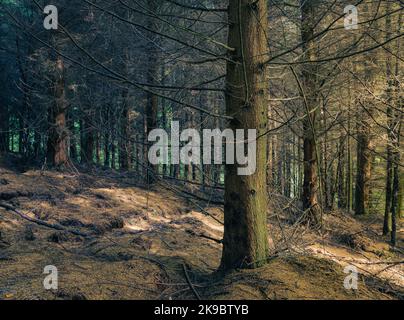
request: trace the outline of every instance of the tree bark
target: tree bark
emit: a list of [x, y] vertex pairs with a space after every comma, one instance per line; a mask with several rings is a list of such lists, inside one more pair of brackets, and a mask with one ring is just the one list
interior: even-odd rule
[[[357, 121], [357, 170], [355, 194], [355, 212], [357, 215], [361, 215], [369, 213], [369, 208], [371, 192], [370, 184], [372, 169], [372, 160], [373, 160], [371, 148], [373, 138], [371, 125], [373, 120], [373, 101], [365, 97], [358, 100], [361, 112], [358, 114]], [[374, 50], [364, 54], [363, 70], [363, 74], [365, 82], [370, 85], [375, 84], [376, 67], [378, 62], [377, 57]], [[377, 3], [369, 3], [364, 5], [364, 14], [369, 18], [373, 17], [377, 9]], [[370, 23], [371, 28], [377, 27], [377, 20]], [[368, 46], [372, 45], [371, 44], [370, 38], [366, 38], [365, 43]]]
[[[231, 0], [229, 4], [229, 21], [231, 22], [229, 32], [229, 46], [236, 49], [231, 54], [232, 61], [227, 64], [227, 79], [226, 110], [227, 114], [235, 117], [230, 122], [230, 129], [256, 129], [258, 137], [267, 130], [268, 125], [267, 110], [269, 89], [267, 85], [267, 69], [263, 63], [267, 58], [268, 48], [266, 33], [268, 29], [267, 2], [263, 0], [259, 0], [252, 3], [248, 0]], [[226, 165], [225, 188], [225, 208], [223, 249], [221, 265], [221, 269], [228, 270], [240, 267], [249, 268], [258, 267], [266, 263], [268, 251], [267, 214], [266, 162], [267, 145], [265, 139], [261, 138], [257, 142], [257, 171], [251, 176], [240, 176], [237, 172], [237, 165]]]
[[63, 59], [59, 56], [56, 61], [55, 66], [55, 74], [54, 97], [54, 101], [48, 112], [49, 122], [49, 133], [47, 147], [47, 158], [50, 164], [58, 168], [62, 168], [67, 165], [69, 160], [67, 147], [68, 133], [66, 126], [66, 113], [67, 107], [65, 95], [64, 63]]
[[[385, 195], [386, 193], [385, 206], [384, 220], [383, 227], [383, 235], [388, 235], [391, 231], [391, 207], [392, 201], [393, 167], [392, 159], [393, 131], [393, 111], [390, 105], [388, 105], [386, 110], [387, 122], [387, 134], [388, 140], [386, 150], [386, 182]], [[394, 103], [393, 100], [393, 92], [394, 84], [393, 71], [393, 67], [392, 62], [390, 58], [390, 53], [386, 53], [386, 69], [387, 87], [386, 91], [387, 101], [389, 104]], [[391, 4], [388, 3], [386, 6], [386, 39], [389, 39], [391, 36], [391, 17], [389, 13], [391, 10]]]
[[341, 209], [346, 208], [347, 204], [347, 199], [346, 197], [347, 193], [345, 189], [346, 185], [345, 176], [345, 149], [346, 145], [345, 141], [347, 137], [342, 135], [341, 135], [339, 140], [338, 151], [338, 159], [337, 172], [338, 194], [338, 208]]
[[[89, 165], [93, 164], [94, 153], [95, 145], [95, 140], [94, 131], [91, 119], [93, 117], [90, 115], [86, 115], [84, 119], [81, 122], [82, 137], [81, 142], [81, 163]], [[90, 108], [89, 107], [89, 112], [91, 112]]]
[[364, 118], [358, 125], [357, 150], [357, 173], [356, 177], [355, 200], [355, 213], [358, 215], [368, 214], [370, 191], [371, 165], [370, 136], [369, 124]]
[[0, 106], [0, 153], [8, 152], [9, 147], [8, 144], [8, 140], [7, 133], [9, 130], [9, 124], [7, 108], [4, 105]]
[[[149, 135], [151, 131], [157, 128], [158, 102], [158, 97], [148, 91], [147, 96], [145, 131], [145, 166], [147, 169], [146, 175], [147, 177], [148, 183], [153, 183], [156, 178], [156, 174], [157, 166], [150, 164], [148, 160], [149, 144], [147, 140]], [[153, 33], [150, 36], [152, 40], [149, 48], [148, 57], [149, 57], [148, 64], [148, 73], [147, 75], [148, 83], [152, 84], [155, 83], [158, 78], [158, 67], [157, 54], [155, 51], [156, 47], [154, 44], [158, 39]], [[153, 0], [148, 0], [147, 6], [150, 12], [157, 12], [158, 8], [158, 3]], [[148, 23], [149, 29], [153, 30], [157, 29], [155, 24], [153, 18], [150, 18]]]
[[125, 88], [122, 95], [123, 102], [121, 118], [121, 126], [120, 143], [121, 141], [120, 150], [120, 162], [122, 170], [130, 170], [131, 168], [132, 149], [131, 132], [130, 107], [129, 109], [129, 89]]
[[[318, 200], [318, 191], [319, 187], [318, 174], [318, 166], [316, 132], [315, 133], [319, 110], [319, 103], [317, 71], [317, 67], [315, 63], [305, 65], [302, 74], [303, 81], [302, 82], [306, 102], [306, 116], [303, 120], [303, 151], [304, 175], [302, 201], [307, 220], [312, 226], [317, 227], [320, 223], [320, 213], [321, 209]], [[302, 40], [304, 43], [302, 48], [304, 53], [304, 60], [317, 60], [317, 50], [315, 42], [312, 40], [314, 33], [314, 28], [317, 20], [315, 7], [318, 6], [317, 0], [313, 1], [309, 1], [301, 0], [302, 21], [301, 28]]]

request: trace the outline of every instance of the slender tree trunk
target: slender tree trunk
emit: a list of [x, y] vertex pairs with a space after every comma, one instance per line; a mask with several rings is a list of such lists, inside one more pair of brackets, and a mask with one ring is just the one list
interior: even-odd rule
[[286, 143], [285, 146], [285, 161], [284, 159], [285, 166], [284, 171], [285, 169], [285, 174], [284, 191], [284, 195], [289, 198], [290, 198], [291, 194], [291, 155], [289, 143]]
[[[387, 88], [386, 92], [387, 100], [388, 104], [386, 112], [387, 120], [387, 134], [388, 140], [386, 150], [386, 184], [385, 195], [386, 193], [385, 206], [384, 220], [383, 227], [383, 235], [388, 235], [391, 231], [391, 214], [393, 178], [392, 148], [394, 136], [393, 135], [393, 110], [390, 105], [390, 104], [394, 103], [392, 95], [394, 86], [393, 69], [392, 62], [390, 58], [390, 54], [389, 51], [386, 55], [386, 68]], [[389, 13], [391, 10], [391, 5], [389, 2], [386, 6], [386, 39], [390, 39], [392, 33], [391, 30], [391, 16]]]
[[[167, 130], [167, 112], [166, 101], [165, 99], [161, 99], [161, 111], [162, 115], [161, 120], [161, 125], [164, 130]], [[166, 163], [164, 163], [163, 166], [162, 170], [163, 172], [163, 178], [167, 177], [168, 175], [168, 167]], [[164, 65], [161, 69], [161, 78], [164, 86], [165, 69]]]
[[[267, 58], [268, 48], [266, 33], [268, 29], [267, 2], [263, 0], [259, 0], [252, 3], [248, 0], [230, 0], [229, 7], [229, 21], [231, 21], [229, 32], [229, 46], [236, 49], [231, 54], [232, 60], [237, 62], [228, 62], [227, 69], [227, 77], [228, 91], [226, 97], [226, 111], [228, 115], [235, 115], [230, 124], [231, 130], [242, 129], [257, 129], [257, 137], [268, 129], [267, 111], [269, 90], [268, 86], [267, 69], [263, 63]], [[257, 171], [251, 176], [239, 176], [237, 170], [237, 165], [226, 165], [225, 190], [225, 210], [223, 250], [221, 268], [225, 270], [241, 267], [258, 267], [266, 263], [268, 251], [267, 214], [266, 162], [267, 145], [265, 139], [257, 139]]]
[[[272, 175], [273, 169], [273, 159], [272, 154], [273, 142], [272, 144], [273, 139], [272, 135], [268, 135], [266, 136], [267, 142], [267, 184], [268, 188], [272, 189], [272, 185], [271, 184], [273, 179]], [[269, 117], [272, 118], [272, 113], [271, 106], [269, 106]], [[271, 130], [273, 129], [271, 123], [269, 125], [269, 130]]]
[[121, 128], [120, 141], [120, 162], [122, 170], [130, 170], [131, 168], [132, 147], [131, 134], [131, 122], [130, 118], [129, 95], [129, 89], [125, 88], [122, 95], [123, 102], [121, 118], [121, 123], [120, 130]]
[[48, 112], [49, 120], [49, 132], [47, 148], [47, 158], [50, 164], [56, 167], [61, 168], [67, 165], [69, 160], [67, 147], [68, 133], [66, 126], [66, 111], [67, 107], [65, 95], [64, 63], [63, 59], [59, 56], [56, 61], [56, 73], [54, 89], [54, 101]]
[[110, 115], [110, 108], [112, 107], [108, 104], [105, 111], [104, 112], [103, 118], [105, 126], [103, 141], [104, 139], [104, 166], [106, 167], [110, 167], [111, 165], [111, 151], [110, 153], [111, 147], [111, 133], [110, 135], [111, 130]]
[[112, 129], [111, 144], [111, 168], [113, 169], [117, 169], [117, 160], [116, 136], [116, 128], [114, 124], [113, 125]]
[[34, 134], [33, 151], [34, 157], [35, 159], [39, 159], [41, 152], [41, 151], [42, 133], [37, 129], [36, 129]]
[[[94, 157], [95, 143], [95, 134], [91, 118], [93, 118], [91, 114], [85, 116], [85, 118], [81, 121], [82, 125], [81, 127], [82, 133], [81, 138], [82, 136], [81, 145], [81, 163], [89, 165], [93, 164]], [[91, 113], [91, 107], [89, 109]]]
[[370, 191], [371, 165], [370, 137], [369, 123], [363, 119], [358, 126], [357, 151], [357, 174], [356, 178], [355, 199], [355, 213], [358, 215], [368, 214]]
[[25, 157], [27, 157], [28, 153], [29, 145], [28, 132], [27, 125], [29, 114], [30, 92], [29, 94], [28, 84], [27, 67], [23, 66], [22, 55], [25, 54], [30, 54], [21, 52], [18, 36], [16, 39], [17, 57], [17, 63], [20, 75], [21, 85], [23, 93], [22, 103], [18, 118], [19, 124], [19, 153]]
[[277, 175], [277, 185], [278, 191], [281, 195], [283, 193], [284, 189], [284, 156], [285, 149], [284, 145], [285, 145], [283, 140], [282, 139], [281, 144], [278, 145], [279, 149], [278, 148]]
[[97, 165], [101, 165], [101, 136], [99, 132], [96, 132], [94, 136], [95, 138], [95, 147], [96, 163]]
[[[355, 194], [355, 212], [357, 215], [361, 215], [369, 213], [369, 209], [371, 192], [370, 185], [372, 169], [372, 164], [373, 158], [371, 149], [372, 141], [372, 130], [371, 126], [373, 119], [373, 100], [365, 97], [362, 99], [358, 99], [359, 107], [361, 112], [358, 114], [357, 123], [357, 170]], [[375, 84], [376, 67], [378, 62], [377, 57], [374, 50], [365, 54], [365, 59], [363, 65], [363, 71], [365, 82], [369, 85]], [[373, 17], [377, 8], [377, 3], [367, 3], [364, 8], [364, 14], [369, 18]], [[370, 37], [367, 37], [365, 42], [367, 46], [371, 46]], [[377, 21], [374, 21], [370, 23], [373, 28], [377, 27]]]
[[[391, 215], [392, 193], [393, 174], [392, 155], [392, 149], [390, 144], [391, 140], [389, 138], [389, 144], [387, 147], [387, 152], [386, 175], [386, 186], [385, 193], [386, 197], [385, 202], [385, 208], [383, 228], [383, 235], [388, 235], [391, 231]], [[389, 126], [392, 125], [391, 120]], [[388, 134], [391, 135], [391, 133]]]
[[104, 166], [106, 167], [110, 167], [110, 135], [108, 130], [107, 129], [104, 133]]
[[77, 138], [77, 134], [76, 136], [77, 131], [75, 127], [75, 121], [74, 112], [73, 110], [70, 112], [68, 112], [68, 125], [70, 133], [69, 146], [69, 150], [70, 158], [73, 162], [78, 160], [78, 154], [77, 145], [78, 143]]
[[338, 163], [337, 168], [338, 198], [338, 208], [341, 209], [346, 208], [346, 202], [347, 202], [346, 198], [346, 194], [347, 194], [345, 189], [346, 185], [345, 176], [345, 149], [346, 145], [345, 141], [346, 139], [347, 138], [342, 135], [340, 137], [338, 148]]
[[8, 152], [9, 149], [8, 142], [7, 132], [9, 131], [9, 123], [8, 114], [6, 106], [1, 105], [0, 110], [0, 153]]
[[[303, 194], [302, 197], [303, 209], [306, 213], [307, 221], [312, 225], [316, 227], [320, 224], [320, 217], [321, 209], [318, 200], [318, 191], [319, 187], [318, 174], [318, 166], [316, 128], [317, 120], [319, 112], [319, 104], [317, 70], [317, 65], [313, 63], [305, 65], [302, 74], [303, 80], [302, 84], [306, 102], [306, 116], [303, 121], [304, 169]], [[314, 33], [314, 28], [317, 21], [316, 8], [319, 4], [317, 0], [308, 1], [301, 0], [302, 22], [301, 30], [304, 56], [305, 60], [317, 60], [317, 50], [315, 41], [312, 40]]]
[[[394, 248], [397, 243], [397, 237], [398, 223], [401, 217], [402, 195], [402, 182], [400, 182], [400, 176], [401, 154], [402, 151], [401, 146], [401, 142], [404, 108], [404, 104], [403, 104], [401, 84], [399, 80], [401, 77], [400, 61], [397, 57], [395, 65], [394, 97], [394, 102], [396, 106], [396, 109], [394, 113], [393, 127], [392, 152], [393, 179], [391, 212], [392, 220], [391, 243]], [[402, 15], [399, 15], [398, 20], [398, 26], [401, 26]], [[397, 40], [397, 47], [399, 52], [401, 42]]]
[[399, 164], [400, 158], [399, 151], [396, 151], [393, 157], [394, 161], [393, 170], [393, 191], [392, 196], [391, 217], [392, 221], [391, 228], [391, 243], [394, 248], [397, 242], [397, 221], [399, 217], [399, 208], [401, 207], [399, 203], [400, 187], [400, 180], [399, 182], [400, 176]]
[[[157, 128], [158, 104], [158, 97], [150, 92], [147, 95], [146, 115], [145, 132], [145, 138], [146, 142], [145, 149], [145, 164], [148, 169], [146, 173], [148, 178], [147, 179], [149, 183], [153, 183], [155, 180], [158, 167], [149, 163], [148, 158], [149, 145], [147, 139], [151, 131]], [[158, 76], [158, 61], [157, 57], [156, 46], [153, 44], [158, 41], [157, 37], [152, 33], [151, 37], [153, 41], [150, 41], [150, 45], [148, 55], [149, 58], [148, 63], [148, 72], [147, 76], [148, 82], [152, 84], [157, 82]], [[147, 5], [150, 12], [157, 12], [159, 6], [157, 1], [152, 0], [148, 0]], [[152, 30], [156, 30], [156, 26], [153, 18], [150, 18], [148, 24], [149, 28]]]
[[278, 183], [279, 179], [277, 173], [277, 167], [279, 159], [278, 158], [278, 138], [279, 137], [275, 136], [272, 139], [271, 148], [272, 146], [271, 153], [270, 157], [271, 155], [272, 161], [271, 159], [272, 164], [272, 168], [271, 177], [269, 183], [271, 187], [275, 190], [277, 190], [279, 184]]
[[[348, 212], [351, 212], [353, 208], [353, 168], [352, 170], [353, 164], [352, 159], [351, 138], [351, 120], [350, 122], [351, 112], [349, 105], [348, 107], [348, 122], [347, 127], [348, 125], [347, 132], [348, 136], [347, 137], [347, 160], [346, 181], [346, 198], [347, 204], [346, 202]], [[349, 94], [349, 97], [351, 97], [351, 94]]]

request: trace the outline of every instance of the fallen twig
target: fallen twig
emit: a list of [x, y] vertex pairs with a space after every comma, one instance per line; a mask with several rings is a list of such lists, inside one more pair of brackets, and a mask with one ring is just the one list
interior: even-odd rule
[[76, 230], [70, 229], [68, 229], [59, 224], [52, 224], [36, 218], [31, 217], [20, 211], [18, 209], [11, 205], [3, 201], [0, 201], [0, 207], [17, 214], [19, 216], [24, 219], [28, 221], [48, 228], [55, 229], [61, 231], [65, 231], [75, 235], [85, 237], [89, 237], [89, 234], [84, 233]]
[[211, 240], [219, 244], [222, 244], [223, 242], [223, 240], [214, 238], [202, 233], [201, 234], [197, 234], [197, 236], [210, 240]]
[[187, 282], [192, 290], [195, 296], [198, 300], [202, 300], [200, 296], [196, 290], [190, 279], [187, 271], [186, 268], [185, 264], [182, 264], [184, 273], [186, 278]]

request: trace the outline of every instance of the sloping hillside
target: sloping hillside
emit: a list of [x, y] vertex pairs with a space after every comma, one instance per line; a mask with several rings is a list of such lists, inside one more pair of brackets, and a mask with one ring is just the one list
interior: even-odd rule
[[[184, 196], [160, 186], [152, 189], [134, 186], [135, 180], [129, 176], [98, 172], [72, 175], [46, 171], [27, 171], [22, 173], [2, 168], [0, 175], [0, 299], [195, 299], [199, 297], [209, 299], [397, 299], [403, 298], [404, 274], [402, 262], [403, 257], [398, 251], [392, 252], [379, 236], [370, 219], [359, 221], [341, 212], [325, 216], [324, 231], [315, 233], [293, 221], [293, 210], [284, 210], [275, 215], [278, 209], [272, 208], [269, 213], [269, 229], [272, 236], [271, 245], [273, 257], [268, 265], [258, 270], [237, 271], [223, 277], [215, 272], [220, 262], [223, 212], [221, 208]], [[344, 267], [348, 264], [356, 265], [362, 275], [358, 290], [349, 291], [344, 288]], [[43, 289], [43, 268], [48, 265], [57, 266], [59, 273], [59, 288], [56, 292]]]

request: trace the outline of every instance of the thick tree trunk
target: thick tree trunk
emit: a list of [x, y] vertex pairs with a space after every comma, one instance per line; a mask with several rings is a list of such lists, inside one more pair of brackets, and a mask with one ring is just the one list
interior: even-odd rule
[[[228, 62], [227, 69], [227, 80], [226, 111], [228, 115], [235, 116], [230, 122], [231, 130], [242, 129], [256, 129], [258, 137], [268, 129], [267, 109], [268, 105], [267, 68], [262, 64], [267, 59], [268, 49], [266, 34], [268, 29], [267, 2], [263, 0], [259, 0], [252, 3], [248, 0], [231, 0], [229, 4], [229, 21], [231, 21], [229, 33], [229, 46], [236, 49], [231, 54], [232, 62]], [[223, 251], [221, 265], [221, 269], [226, 270], [241, 267], [258, 267], [266, 263], [268, 251], [268, 238], [266, 221], [267, 215], [266, 160], [267, 147], [266, 140], [262, 138], [257, 140], [257, 171], [251, 176], [239, 176], [237, 170], [237, 165], [226, 165], [225, 190], [225, 209]]]
[[68, 148], [67, 144], [68, 138], [68, 131], [66, 127], [66, 111], [67, 107], [65, 95], [64, 63], [63, 59], [59, 56], [56, 61], [56, 65], [55, 67], [56, 73], [54, 89], [54, 101], [49, 110], [48, 117], [49, 115], [49, 133], [47, 147], [47, 158], [50, 164], [55, 167], [62, 168], [67, 165], [69, 160], [68, 155]]

